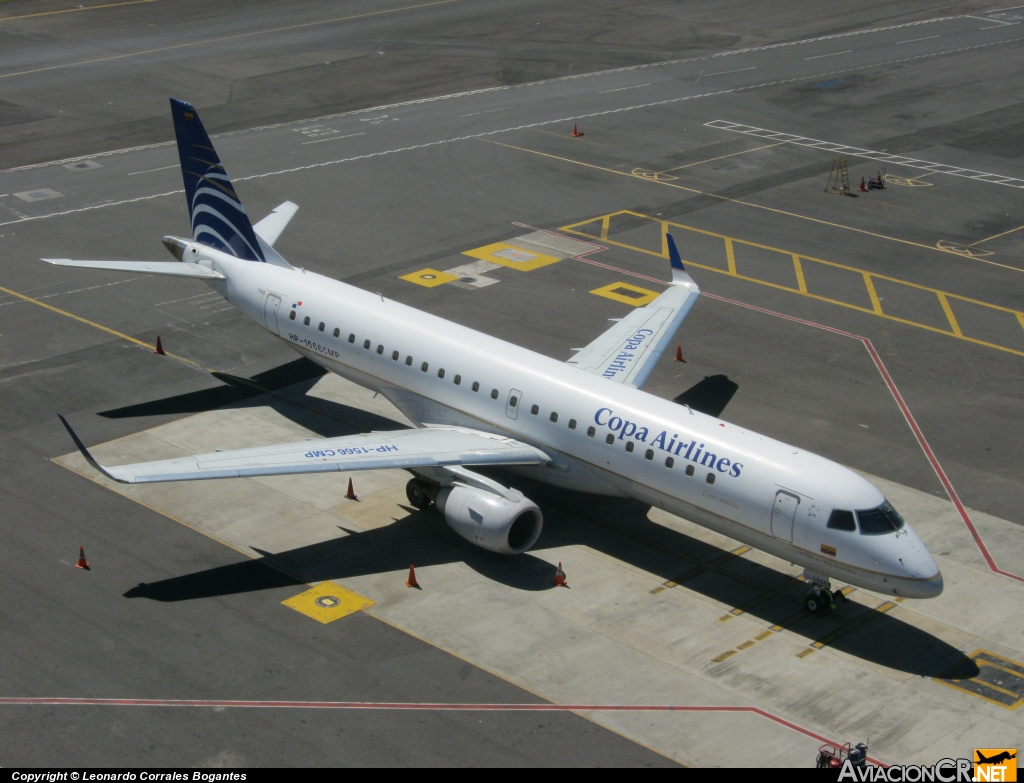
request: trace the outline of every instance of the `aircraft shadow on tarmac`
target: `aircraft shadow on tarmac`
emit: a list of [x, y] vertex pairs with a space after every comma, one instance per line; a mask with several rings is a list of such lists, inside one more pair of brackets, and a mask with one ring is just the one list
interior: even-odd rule
[[674, 402], [688, 407], [716, 418], [720, 416], [737, 391], [739, 386], [725, 375], [720, 374], [706, 377], [691, 388], [674, 398]]
[[[793, 633], [861, 659], [920, 676], [966, 679], [978, 675], [977, 665], [957, 649], [934, 636], [891, 615], [853, 602], [842, 604], [827, 617], [800, 615], [807, 585], [785, 574], [648, 520], [649, 507], [633, 500], [592, 496], [558, 489], [498, 471], [486, 471], [534, 499], [545, 513], [545, 528], [534, 549], [582, 544], [674, 584], [667, 588], [693, 591]], [[403, 572], [412, 561], [418, 567], [462, 562], [485, 577], [524, 592], [554, 589], [552, 565], [530, 553], [509, 557], [484, 551], [455, 535], [433, 508], [423, 511], [407, 507], [408, 515], [380, 528], [359, 532], [338, 528], [349, 535], [275, 554], [260, 551], [260, 558], [136, 586], [123, 594], [128, 598], [146, 598], [161, 602], [186, 601], [387, 572]], [[402, 424], [378, 415], [306, 395], [324, 371], [303, 358], [249, 379], [217, 374], [226, 386], [106, 412], [111, 418], [205, 411], [227, 404], [271, 406], [282, 415], [325, 437], [364, 431], [402, 428]], [[709, 376], [675, 399], [710, 415], [719, 415], [739, 387], [724, 375]]]
[[385, 431], [407, 428], [404, 424], [364, 410], [317, 397], [309, 396], [308, 392], [327, 371], [303, 357], [249, 378], [243, 378], [220, 372], [211, 373], [223, 385], [101, 412], [101, 416], [113, 419], [202, 413], [225, 408], [270, 407], [287, 419], [299, 424], [323, 437], [336, 437], [370, 431]]
[[[979, 668], [967, 656], [942, 640], [891, 615], [853, 602], [842, 604], [828, 617], [800, 616], [807, 585], [773, 569], [650, 521], [647, 517], [649, 507], [632, 500], [593, 497], [538, 485], [521, 478], [511, 480], [537, 501], [545, 513], [545, 529], [534, 549], [581, 544], [676, 584], [672, 589], [693, 591], [729, 606], [743, 606], [768, 595], [766, 599], [746, 607], [746, 613], [770, 625], [786, 625], [786, 632], [805, 637], [809, 643], [828, 637], [827, 646], [868, 662], [921, 676], [966, 679], [976, 676]], [[261, 558], [137, 586], [123, 594], [129, 598], [146, 598], [162, 602], [185, 601], [386, 572], [403, 573], [412, 561], [418, 567], [461, 562], [495, 582], [524, 591], [554, 590], [552, 565], [530, 553], [510, 557], [490, 553], [465, 542], [450, 530], [433, 508], [422, 511], [409, 507], [409, 515], [383, 527], [357, 533], [338, 526], [349, 535], [276, 554], [260, 551]], [[571, 587], [572, 566], [566, 563]], [[840, 634], [844, 626], [856, 626]]]

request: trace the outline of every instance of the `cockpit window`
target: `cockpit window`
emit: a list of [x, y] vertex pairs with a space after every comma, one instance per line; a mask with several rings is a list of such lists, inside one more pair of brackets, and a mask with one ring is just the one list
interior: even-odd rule
[[902, 518], [889, 503], [887, 502], [874, 509], [857, 511], [857, 515], [860, 525], [860, 531], [862, 535], [881, 535], [890, 533], [900, 530], [906, 525]]
[[856, 531], [857, 528], [852, 511], [835, 509], [831, 514], [827, 524], [828, 528], [846, 531]]

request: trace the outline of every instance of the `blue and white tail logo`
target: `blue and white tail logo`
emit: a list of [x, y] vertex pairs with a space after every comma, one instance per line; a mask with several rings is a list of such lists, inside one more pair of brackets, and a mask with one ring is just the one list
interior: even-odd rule
[[183, 101], [171, 99], [172, 113], [194, 240], [245, 260], [265, 262], [265, 258], [248, 217], [193, 106]]

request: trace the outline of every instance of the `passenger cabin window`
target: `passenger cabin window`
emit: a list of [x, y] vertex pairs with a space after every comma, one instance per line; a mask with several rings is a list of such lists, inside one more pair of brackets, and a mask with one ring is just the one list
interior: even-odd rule
[[461, 383], [461, 375], [456, 374], [453, 379], [453, 383], [456, 385], [460, 385]]
[[685, 472], [687, 476], [693, 476], [695, 471], [694, 466], [691, 464], [686, 466]]
[[396, 349], [392, 354], [391, 358], [395, 361], [398, 361], [400, 354]]
[[371, 341], [367, 339], [367, 340], [364, 341], [363, 346], [364, 349], [369, 349], [371, 346]]
[[377, 347], [376, 351], [378, 355], [382, 355], [384, 350], [384, 346], [379, 344]]
[[411, 366], [413, 362], [413, 357], [409, 356], [407, 356], [405, 362], [406, 366]]
[[294, 321], [296, 318], [296, 311], [292, 310], [289, 314], [289, 319]]
[[577, 425], [577, 423], [575, 419], [570, 419], [568, 423], [568, 428], [571, 430], [575, 430]]
[[596, 433], [596, 429], [592, 426], [590, 426], [587, 430], [587, 436], [590, 437], [594, 437]]
[[348, 341], [350, 344], [355, 342], [355, 336], [354, 334], [350, 334], [348, 338]]
[[707, 483], [712, 484], [715, 482], [715, 474], [713, 473], [708, 473], [706, 480], [707, 480]]
[[633, 441], [627, 441], [625, 446], [625, 450], [629, 453], [631, 453], [634, 449], [635, 445]]
[[438, 370], [437, 377], [443, 379], [445, 376], [445, 370], [442, 368]]
[[614, 442], [615, 436], [612, 434], [608, 434], [606, 437], [606, 443], [611, 446]]
[[421, 371], [426, 373], [429, 367], [429, 366], [427, 362], [423, 362], [421, 365]]
[[303, 321], [303, 324], [307, 326], [310, 325], [310, 320], [311, 320], [309, 316], [306, 316]]
[[318, 330], [322, 333], [325, 329], [325, 324], [324, 322], [320, 322], [318, 326]]
[[496, 389], [492, 389], [491, 396], [492, 399], [497, 399], [499, 395], [499, 391]]
[[518, 398], [514, 395], [512, 395], [509, 399], [509, 407], [514, 408], [517, 406], [518, 402]]
[[652, 460], [654, 455], [654, 451], [652, 449], [648, 449], [645, 453], [645, 458], [648, 460]]
[[333, 337], [338, 338], [340, 335], [340, 328], [335, 328], [333, 331]]
[[665, 462], [665, 466], [669, 468], [672, 468], [674, 464], [674, 458], [670, 456], [666, 458]]
[[480, 387], [480, 385], [477, 381], [472, 384], [472, 391], [474, 392], [478, 392]]
[[552, 412], [549, 417], [551, 422], [557, 422], [558, 416], [557, 412]]
[[539, 413], [539, 406], [535, 404], [531, 407], [531, 414], [536, 415]]
[[880, 535], [894, 532], [903, 528], [905, 524], [902, 518], [889, 503], [887, 502], [874, 509], [856, 511], [860, 527], [861, 535]]
[[857, 528], [852, 511], [835, 509], [832, 512], [827, 524], [827, 528], [846, 531], [856, 531]]

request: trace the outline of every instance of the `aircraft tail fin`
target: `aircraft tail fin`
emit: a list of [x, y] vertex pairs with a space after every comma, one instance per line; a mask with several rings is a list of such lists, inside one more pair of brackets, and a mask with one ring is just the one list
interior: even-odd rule
[[172, 98], [170, 102], [183, 178], [194, 240], [241, 259], [259, 262], [267, 262], [262, 243], [257, 238], [252, 225], [194, 107], [188, 103]]

